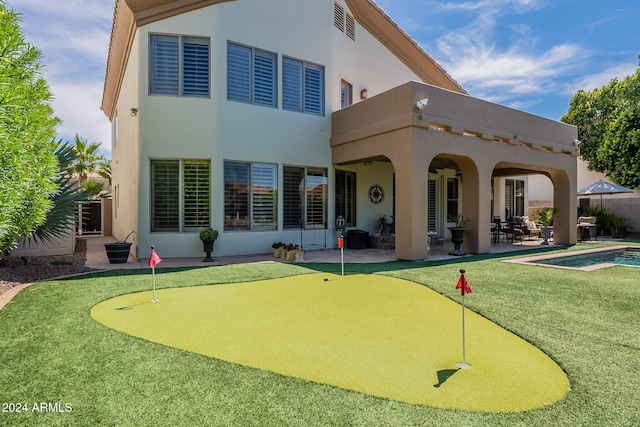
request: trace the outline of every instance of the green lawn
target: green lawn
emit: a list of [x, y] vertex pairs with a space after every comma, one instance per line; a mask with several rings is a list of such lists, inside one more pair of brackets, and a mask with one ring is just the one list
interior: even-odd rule
[[[17, 413], [0, 412], [0, 425], [20, 426], [181, 425], [298, 425], [302, 426], [389, 425], [594, 426], [640, 426], [640, 377], [637, 363], [640, 356], [640, 270], [621, 266], [590, 272], [584, 272], [506, 263], [499, 256], [465, 257], [450, 262], [397, 262], [372, 265], [348, 265], [346, 271], [373, 274], [384, 274], [421, 283], [457, 301], [461, 298], [454, 288], [463, 267], [474, 292], [465, 299], [468, 307], [529, 341], [551, 356], [566, 372], [572, 387], [566, 398], [547, 408], [515, 413], [486, 413], [439, 409], [393, 401], [242, 366], [159, 345], [114, 331], [90, 318], [90, 310], [95, 304], [116, 296], [150, 289], [149, 270], [117, 271], [33, 285], [22, 292], [0, 312], [0, 401], [5, 411], [25, 403], [29, 411]], [[157, 270], [157, 288], [251, 281], [316, 272], [338, 272], [340, 266], [315, 264], [295, 265], [276, 263], [203, 268], [187, 270]], [[33, 412], [44, 401], [44, 408], [60, 412]]]

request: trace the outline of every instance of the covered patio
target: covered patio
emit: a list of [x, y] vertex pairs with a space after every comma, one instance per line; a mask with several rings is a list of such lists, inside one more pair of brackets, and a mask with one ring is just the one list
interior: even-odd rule
[[444, 163], [455, 164], [460, 176], [462, 199], [461, 214], [469, 220], [462, 249], [469, 254], [491, 253], [492, 191], [493, 179], [500, 176], [542, 174], [548, 177], [554, 185], [553, 205], [557, 210], [554, 221], [554, 238], [556, 244], [576, 244], [575, 217], [576, 213], [577, 131], [574, 127], [437, 87], [415, 82], [410, 82], [332, 114], [332, 162], [338, 166], [375, 161], [389, 162], [393, 165], [396, 191], [395, 224], [396, 244], [395, 255], [397, 259], [416, 260], [428, 258], [427, 247], [427, 176], [430, 166]]

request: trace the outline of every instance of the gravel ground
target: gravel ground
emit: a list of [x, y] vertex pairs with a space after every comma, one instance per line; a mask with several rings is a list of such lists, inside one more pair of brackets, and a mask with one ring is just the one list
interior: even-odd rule
[[86, 256], [86, 240], [78, 238], [76, 241], [76, 251], [74, 255], [58, 256], [48, 256], [26, 257], [26, 265], [21, 257], [10, 256], [4, 259], [0, 260], [0, 295], [12, 288], [22, 284], [45, 280], [63, 276], [86, 272], [95, 271], [95, 269], [85, 266]]

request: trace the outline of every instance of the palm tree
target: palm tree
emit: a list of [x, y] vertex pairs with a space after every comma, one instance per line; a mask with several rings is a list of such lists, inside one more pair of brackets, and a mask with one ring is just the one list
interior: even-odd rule
[[97, 151], [102, 143], [90, 142], [76, 134], [73, 147], [76, 153], [76, 157], [68, 167], [68, 171], [72, 174], [77, 176], [78, 182], [81, 189], [89, 174], [100, 169], [103, 162], [107, 162], [103, 155], [97, 155]]
[[58, 188], [56, 192], [51, 198], [53, 204], [52, 208], [48, 213], [44, 224], [36, 229], [29, 238], [38, 241], [49, 242], [58, 237], [64, 236], [69, 230], [69, 226], [73, 223], [75, 216], [78, 202], [87, 201], [87, 194], [83, 192], [78, 192], [69, 170], [77, 158], [77, 153], [73, 146], [59, 141], [55, 152], [59, 165], [59, 171], [56, 181]]

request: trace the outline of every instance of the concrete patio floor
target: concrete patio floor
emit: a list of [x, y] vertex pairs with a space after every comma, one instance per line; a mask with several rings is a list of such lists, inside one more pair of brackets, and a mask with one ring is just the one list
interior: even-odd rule
[[[111, 243], [116, 241], [114, 237], [92, 236], [85, 236], [87, 242], [86, 265], [101, 270], [148, 268], [147, 259], [136, 260], [131, 254], [127, 263], [109, 264], [104, 247], [104, 243]], [[272, 253], [251, 255], [218, 257], [213, 254], [215, 261], [210, 263], [203, 263], [204, 253], [202, 257], [196, 258], [164, 259], [156, 268], [185, 267], [260, 262], [288, 262], [274, 257]], [[387, 262], [396, 260], [394, 250], [368, 248], [366, 249], [344, 249], [344, 263], [372, 263]], [[340, 263], [340, 251], [336, 249], [305, 250], [303, 263]], [[517, 241], [513, 244], [504, 242], [492, 244], [490, 253], [501, 253], [548, 247], [540, 244], [542, 240], [534, 240]], [[453, 249], [453, 243], [444, 240], [441, 245], [436, 245], [431, 248], [428, 260], [442, 260], [460, 258], [449, 254]], [[162, 259], [162, 248], [156, 248], [158, 254]]]

